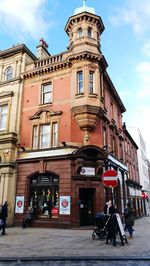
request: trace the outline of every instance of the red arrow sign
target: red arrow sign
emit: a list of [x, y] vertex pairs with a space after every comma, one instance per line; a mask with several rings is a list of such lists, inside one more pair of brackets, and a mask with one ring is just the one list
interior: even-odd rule
[[118, 181], [117, 176], [118, 176], [116, 171], [111, 169], [110, 170], [106, 170], [103, 174], [102, 177], [102, 181], [104, 185], [104, 186], [111, 187], [116, 187], [118, 185]]

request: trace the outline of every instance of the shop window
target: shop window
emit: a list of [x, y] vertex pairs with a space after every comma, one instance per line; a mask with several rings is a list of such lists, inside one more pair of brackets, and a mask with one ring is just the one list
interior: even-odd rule
[[13, 68], [10, 66], [6, 68], [5, 73], [5, 81], [8, 81], [12, 79], [13, 77]]
[[82, 28], [79, 28], [77, 32], [78, 34], [78, 38], [81, 38], [83, 34]]
[[0, 130], [6, 130], [7, 126], [7, 120], [8, 108], [8, 104], [4, 104], [6, 105], [1, 105], [0, 108]]
[[58, 210], [59, 190], [59, 177], [56, 175], [49, 173], [45, 173], [47, 174], [42, 174], [36, 175], [30, 179], [30, 194], [29, 196], [30, 200], [29, 204], [33, 212], [35, 218], [42, 217], [53, 218], [57, 218], [58, 216]]
[[78, 71], [77, 74], [77, 92], [78, 94], [83, 93], [83, 71]]
[[95, 72], [91, 71], [89, 73], [89, 93], [94, 93], [94, 73]]
[[[48, 148], [52, 147], [57, 146], [58, 142], [58, 125], [56, 121], [55, 123], [40, 125], [34, 125], [33, 128], [33, 138], [32, 145], [33, 149], [41, 149]], [[52, 126], [52, 131], [51, 129]]]
[[41, 96], [41, 103], [43, 104], [52, 103], [52, 82], [45, 84], [42, 85]]

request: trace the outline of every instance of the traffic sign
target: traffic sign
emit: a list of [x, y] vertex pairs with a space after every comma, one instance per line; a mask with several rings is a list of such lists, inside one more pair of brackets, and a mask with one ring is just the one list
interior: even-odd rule
[[104, 185], [104, 186], [111, 187], [116, 187], [118, 184], [118, 178], [117, 180], [118, 175], [116, 171], [112, 169], [108, 170], [107, 170], [103, 173], [102, 177], [102, 181]]

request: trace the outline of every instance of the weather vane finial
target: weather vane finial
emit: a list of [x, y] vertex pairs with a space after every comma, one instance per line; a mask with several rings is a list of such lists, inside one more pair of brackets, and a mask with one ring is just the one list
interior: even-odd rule
[[83, 7], [87, 6], [86, 5], [86, 0], [83, 0]]

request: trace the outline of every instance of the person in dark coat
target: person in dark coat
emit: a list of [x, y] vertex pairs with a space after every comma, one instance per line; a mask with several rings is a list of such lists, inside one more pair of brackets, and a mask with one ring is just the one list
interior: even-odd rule
[[131, 227], [134, 225], [135, 213], [134, 209], [131, 207], [131, 203], [127, 203], [127, 207], [126, 207], [124, 212], [125, 224], [125, 230], [129, 230], [128, 231], [131, 239], [133, 237], [133, 233], [134, 229]]
[[24, 217], [23, 220], [22, 228], [24, 228], [31, 223], [31, 222], [33, 218], [33, 213], [30, 207], [27, 208], [29, 209], [27, 209]]
[[2, 234], [2, 235], [6, 235], [5, 231], [6, 225], [6, 221], [8, 214], [8, 204], [6, 200], [2, 207], [1, 214], [1, 218], [3, 223]]
[[106, 244], [108, 244], [108, 241], [111, 240], [112, 240], [113, 247], [114, 246], [116, 246], [116, 237], [117, 225], [115, 213], [117, 212], [117, 208], [116, 208], [112, 205], [112, 201], [110, 200], [109, 200], [104, 207], [104, 213], [106, 216], [108, 220], [107, 227], [107, 231]]
[[113, 215], [111, 214], [115, 213], [115, 207], [112, 205], [112, 201], [110, 199], [107, 203], [106, 201], [106, 205], [104, 207], [104, 214], [107, 215]]

